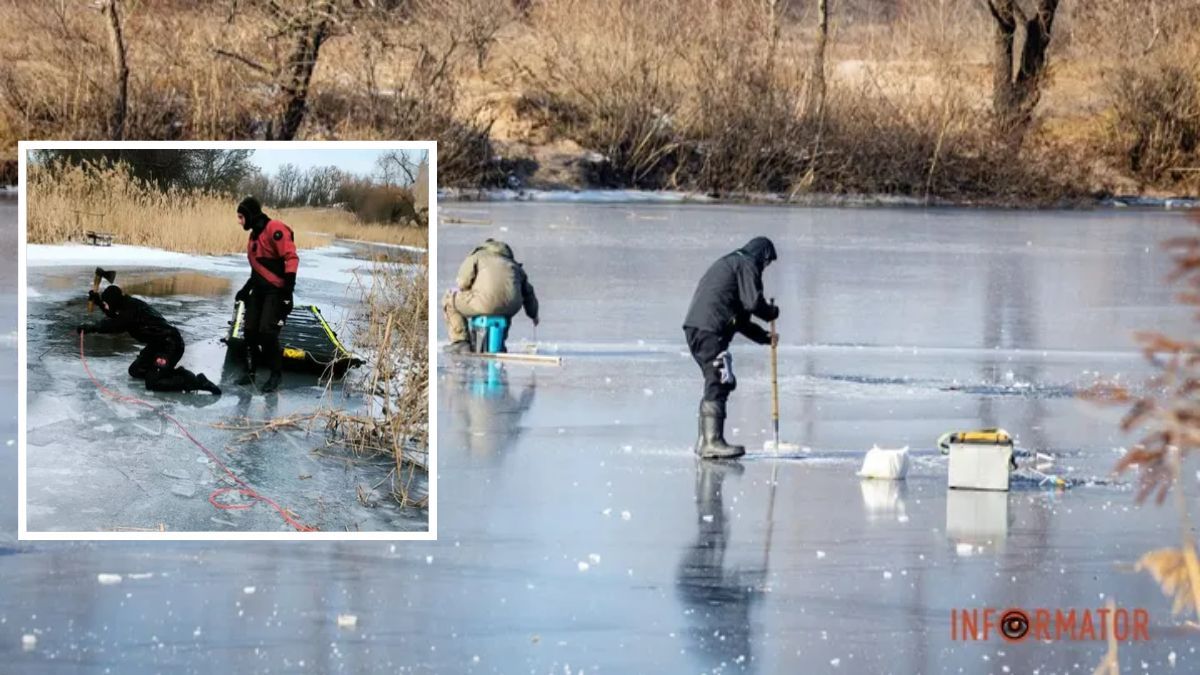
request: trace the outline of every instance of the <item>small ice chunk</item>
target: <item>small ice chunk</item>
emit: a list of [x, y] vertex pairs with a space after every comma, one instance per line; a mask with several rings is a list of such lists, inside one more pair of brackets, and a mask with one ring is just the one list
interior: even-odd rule
[[603, 515], [607, 517], [611, 515], [612, 510], [611, 506], [610, 508], [605, 508], [602, 512]]
[[816, 553], [816, 557], [819, 559], [823, 559], [826, 557], [826, 553], [822, 550], [818, 550]]
[[358, 617], [352, 614], [338, 614], [336, 621], [338, 628], [352, 628], [357, 625]]
[[627, 521], [631, 520], [632, 516], [631, 512], [627, 510], [623, 510], [621, 513], [622, 520]]
[[115, 429], [112, 424], [106, 424], [102, 425], [93, 427], [94, 430], [100, 431], [106, 433], [112, 433]]
[[5, 442], [8, 447], [12, 447], [15, 443], [15, 439], [10, 439]]
[[713, 522], [714, 518], [715, 517], [711, 514], [706, 514], [702, 516], [702, 520], [707, 523], [709, 523]]
[[1175, 652], [1171, 651], [1168, 655], [1168, 660], [1169, 664], [1173, 669], [1176, 665], [1176, 661], [1177, 657]]
[[601, 556], [597, 554], [593, 553], [588, 556], [590, 563], [594, 565], [598, 565], [601, 561]]
[[187, 480], [191, 477], [186, 471], [171, 469], [164, 469], [161, 473], [167, 477], [179, 480]]
[[622, 449], [624, 453], [630, 453], [634, 450], [632, 445], [624, 445], [623, 444]]
[[582, 561], [578, 561], [577, 567], [580, 572], [587, 572], [590, 567], [589, 563]]
[[648, 388], [644, 388], [643, 390], [643, 394], [648, 397], [652, 396], [654, 395], [654, 391], [652, 389]]
[[968, 543], [959, 543], [956, 547], [956, 551], [959, 556], [970, 556], [973, 552], [973, 546]]
[[840, 658], [832, 658], [830, 662], [831, 666], [838, 667], [840, 664]]
[[100, 584], [107, 585], [117, 584], [122, 581], [122, 577], [120, 574], [104, 573], [99, 573], [96, 578]]
[[427, 555], [425, 559], [427, 565], [432, 565], [434, 558], [432, 555]]
[[154, 575], [154, 573], [133, 573], [126, 575], [126, 578], [133, 580], [142, 580], [152, 578]]
[[195, 485], [189, 482], [181, 482], [173, 485], [171, 489], [172, 493], [178, 496], [186, 498], [190, 498], [194, 496], [196, 492], [196, 488]]
[[24, 634], [21, 640], [22, 648], [27, 651], [34, 649], [37, 644], [37, 636], [33, 634]]
[[256, 591], [256, 586], [245, 586], [243, 589], [243, 593], [249, 595], [253, 595]]
[[885, 580], [889, 580], [893, 578], [893, 576], [892, 572], [888, 571], [885, 570], [883, 573], [883, 577]]

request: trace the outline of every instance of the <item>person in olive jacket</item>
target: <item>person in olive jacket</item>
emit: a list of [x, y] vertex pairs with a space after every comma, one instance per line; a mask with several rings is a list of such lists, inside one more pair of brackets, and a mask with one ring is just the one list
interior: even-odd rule
[[468, 321], [471, 317], [486, 315], [502, 315], [510, 319], [523, 309], [536, 327], [539, 323], [539, 306], [535, 292], [521, 264], [515, 261], [512, 250], [506, 243], [489, 238], [471, 252], [461, 265], [456, 279], [457, 287], [447, 292], [443, 299], [443, 311], [450, 342], [447, 350], [452, 353], [470, 352]]

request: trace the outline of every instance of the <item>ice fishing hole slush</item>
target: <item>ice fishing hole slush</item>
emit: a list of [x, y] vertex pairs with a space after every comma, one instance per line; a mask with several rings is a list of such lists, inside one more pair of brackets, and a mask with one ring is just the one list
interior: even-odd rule
[[[778, 337], [776, 331], [776, 320], [772, 319], [770, 323], [770, 347], [771, 369], [772, 401], [772, 408], [771, 412], [773, 428], [773, 439], [764, 443], [764, 451], [771, 452], [800, 451], [800, 445], [793, 443], [785, 443], [780, 441], [779, 426], [779, 404], [778, 381], [777, 349]], [[773, 297], [769, 302], [773, 308], [775, 303]]]
[[[243, 510], [251, 508], [255, 502], [263, 502], [275, 509], [286, 523], [297, 531], [306, 532], [317, 531], [318, 528], [304, 524], [294, 518], [291, 511], [282, 507], [272, 499], [259, 493], [230, 470], [227, 465], [190, 433], [177, 419], [150, 403], [136, 397], [117, 393], [106, 388], [94, 375], [88, 365], [84, 350], [84, 333], [79, 333], [79, 345], [81, 362], [86, 373], [91, 381], [99, 391], [115, 400], [145, 407], [175, 425], [184, 436], [194, 444], [230, 478], [239, 487], [223, 487], [213, 491], [209, 497], [209, 502], [218, 510]], [[219, 498], [229, 493], [238, 493], [252, 501], [242, 504], [229, 504], [219, 501]]]

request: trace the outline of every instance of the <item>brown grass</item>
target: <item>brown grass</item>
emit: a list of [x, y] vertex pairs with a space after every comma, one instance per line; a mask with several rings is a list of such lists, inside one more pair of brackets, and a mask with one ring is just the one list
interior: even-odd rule
[[[1196, 162], [1192, 154], [1170, 150], [1171, 130], [1150, 139], [1160, 156], [1147, 173], [1143, 153], [1131, 152], [1147, 124], [1130, 120], [1164, 115], [1162, 105], [1128, 112], [1129, 102], [1146, 103], [1154, 86], [1121, 89], [1127, 71], [1153, 77], [1156, 63], [1195, 63], [1185, 49], [1200, 26], [1200, 0], [1082, 0], [1061, 5], [1051, 48], [1049, 77], [1031, 132], [1018, 152], [990, 137], [990, 19], [977, 0], [870, 0], [834, 4], [827, 62], [829, 105], [823, 116], [805, 106], [815, 39], [811, 3], [791, 2], [778, 34], [762, 0], [539, 0], [522, 16], [477, 0], [413, 0], [392, 11], [353, 9], [366, 3], [339, 2], [343, 18], [321, 52], [299, 138], [437, 138], [441, 185], [492, 185], [513, 172], [526, 179], [536, 168], [532, 158], [555, 163], [534, 174], [608, 186], [675, 187], [726, 192], [890, 192], [915, 196], [1052, 200], [1094, 190], [1136, 187], [1187, 190], [1178, 170]], [[278, 82], [269, 74], [290, 44], [255, 1], [214, 8], [179, 0], [155, 4], [125, 2], [131, 76], [127, 138], [262, 138], [278, 112]], [[107, 138], [111, 130], [115, 78], [102, 17], [83, 0], [39, 4], [0, 0], [0, 153], [11, 153], [14, 138]], [[543, 149], [563, 147], [598, 153], [602, 161], [561, 160]]]
[[362, 395], [364, 403], [358, 411], [330, 411], [324, 414], [328, 433], [359, 456], [386, 456], [395, 464], [387, 480], [392, 495], [401, 505], [426, 507], [428, 497], [416, 484], [417, 474], [428, 474], [429, 393], [427, 265], [423, 262], [414, 272], [410, 265], [385, 261], [376, 263], [369, 278], [361, 281], [363, 305], [355, 320], [355, 341], [358, 348], [366, 352], [369, 368], [355, 374], [347, 385]]
[[[83, 241], [84, 231], [91, 230], [112, 233], [117, 243], [189, 253], [216, 255], [244, 252], [247, 234], [236, 224], [235, 201], [223, 195], [175, 190], [162, 191], [132, 177], [122, 168], [98, 170], [85, 166], [52, 170], [31, 163], [28, 175], [28, 236], [30, 242], [52, 244]], [[334, 237], [419, 246], [426, 246], [427, 231], [422, 228], [360, 224], [352, 214], [334, 209], [284, 209], [275, 214], [295, 231], [297, 246], [304, 248], [328, 246]]]

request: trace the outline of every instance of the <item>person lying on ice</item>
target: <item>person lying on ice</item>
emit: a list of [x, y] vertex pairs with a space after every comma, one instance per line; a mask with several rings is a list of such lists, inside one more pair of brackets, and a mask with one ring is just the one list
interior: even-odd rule
[[[461, 265], [457, 277], [457, 288], [447, 291], [443, 299], [443, 310], [450, 341], [447, 351], [451, 353], [463, 353], [471, 351], [468, 332], [468, 321], [470, 317], [485, 315], [502, 315], [511, 320], [522, 308], [536, 327], [539, 323], [539, 311], [538, 300], [521, 264], [515, 261], [512, 250], [506, 243], [489, 238], [469, 255]], [[507, 327], [503, 336], [507, 339]]]
[[238, 219], [243, 229], [249, 231], [247, 253], [252, 275], [234, 298], [245, 303], [246, 372], [236, 383], [240, 385], [254, 385], [256, 369], [259, 363], [264, 363], [270, 370], [270, 374], [260, 391], [273, 392], [280, 386], [283, 356], [279, 338], [287, 317], [293, 309], [293, 298], [299, 261], [292, 230], [283, 222], [269, 218], [262, 210], [261, 202], [251, 195], [240, 202], [237, 208]]
[[108, 285], [101, 294], [89, 290], [89, 299], [99, 306], [107, 317], [96, 323], [83, 323], [76, 328], [78, 333], [129, 334], [136, 340], [146, 344], [127, 371], [131, 377], [144, 380], [147, 390], [163, 392], [180, 392], [203, 391], [219, 396], [221, 390], [205, 376], [177, 366], [184, 352], [184, 342], [179, 331], [165, 320], [155, 309], [139, 298], [125, 295], [117, 285]]
[[699, 436], [695, 450], [703, 459], [731, 459], [744, 455], [744, 447], [727, 443], [724, 438], [727, 399], [736, 386], [729, 346], [734, 335], [739, 332], [756, 343], [766, 345], [771, 343], [771, 337], [767, 330], [752, 321], [751, 316], [767, 321], [776, 319], [780, 311], [763, 298], [762, 273], [777, 256], [772, 242], [764, 237], [755, 237], [742, 248], [722, 257], [712, 264], [699, 281], [687, 313], [683, 327], [688, 347], [704, 376], [704, 391], [699, 410]]

